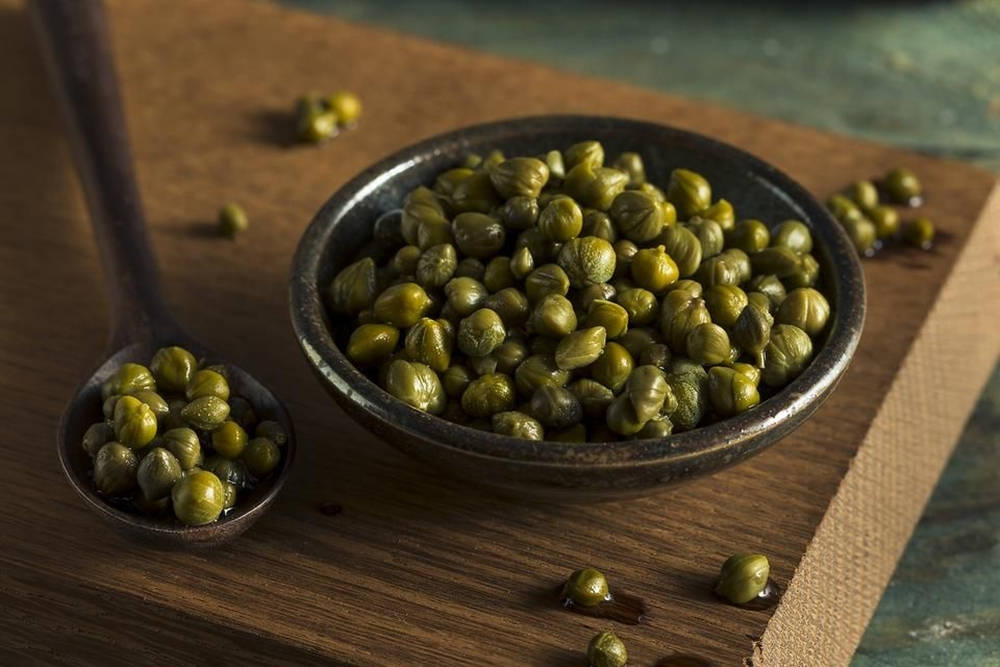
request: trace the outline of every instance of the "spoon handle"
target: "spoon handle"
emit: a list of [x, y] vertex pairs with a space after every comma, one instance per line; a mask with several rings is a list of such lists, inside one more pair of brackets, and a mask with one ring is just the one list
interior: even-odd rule
[[30, 7], [52, 85], [68, 125], [68, 133], [75, 162], [85, 194], [107, 284], [111, 297], [113, 322], [110, 343], [112, 350], [129, 343], [152, 340], [155, 332], [162, 338], [180, 331], [168, 311], [163, 295], [142, 209], [139, 190], [132, 168], [131, 153], [111, 51], [110, 37], [103, 4], [98, 0], [31, 0]]

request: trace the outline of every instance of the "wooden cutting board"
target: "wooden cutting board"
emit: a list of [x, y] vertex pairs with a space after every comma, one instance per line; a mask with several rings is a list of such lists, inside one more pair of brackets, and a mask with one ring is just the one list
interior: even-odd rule
[[[0, 296], [0, 659], [0, 663], [209, 664], [272, 663], [579, 665], [589, 637], [610, 624], [563, 612], [545, 596], [571, 569], [587, 564], [606, 570], [613, 584], [644, 596], [651, 609], [647, 624], [617, 628], [638, 667], [677, 651], [701, 655], [724, 665], [827, 665], [848, 660], [998, 351], [1000, 299], [1000, 196], [990, 173], [685, 100], [257, 3], [115, 0], [109, 6], [138, 173], [170, 302], [191, 333], [253, 371], [286, 400], [296, 422], [302, 455], [281, 500], [251, 532], [225, 548], [205, 553], [152, 552], [119, 540], [79, 503], [59, 472], [54, 449], [57, 418], [76, 386], [102, 355], [108, 308], [83, 202], [26, 18], [17, 1], [0, 4]], [[285, 308], [290, 255], [311, 215], [341, 183], [381, 156], [430, 134], [481, 121], [546, 112], [614, 114], [672, 124], [722, 138], [770, 160], [823, 197], [851, 180], [906, 163], [923, 178], [929, 192], [925, 211], [949, 237], [933, 252], [866, 262], [870, 315], [856, 360], [833, 397], [804, 427], [753, 461], [663, 495], [614, 504], [556, 507], [491, 498], [419, 467], [347, 420], [313, 379], [292, 337]], [[358, 90], [366, 104], [361, 126], [319, 149], [286, 144], [287, 109], [303, 90]], [[787, 593], [776, 611], [749, 611], [721, 605], [710, 594], [711, 579], [728, 553], [745, 550], [765, 552]], [[234, 243], [207, 233], [220, 203], [240, 200], [251, 216], [251, 231]], [[336, 517], [317, 511], [325, 501], [344, 507]]]

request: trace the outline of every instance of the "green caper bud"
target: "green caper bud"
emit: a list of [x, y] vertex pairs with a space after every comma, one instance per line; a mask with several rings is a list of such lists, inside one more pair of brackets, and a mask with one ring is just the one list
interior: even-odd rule
[[750, 305], [764, 312], [772, 313], [777, 310], [772, 307], [771, 301], [765, 294], [758, 292], [749, 292], [747, 295], [747, 305]]
[[236, 459], [241, 455], [248, 441], [248, 437], [246, 432], [241, 426], [230, 420], [225, 422], [212, 432], [211, 437], [212, 446], [216, 453], [223, 457], [230, 459]]
[[761, 374], [760, 368], [751, 364], [740, 362], [736, 362], [729, 365], [733, 370], [746, 376], [754, 385], [758, 385], [760, 380]]
[[891, 238], [896, 234], [899, 228], [899, 215], [897, 211], [889, 206], [879, 205], [867, 210], [867, 214], [869, 218], [875, 226], [877, 238], [883, 240]]
[[536, 305], [531, 314], [530, 325], [535, 334], [552, 338], [562, 338], [575, 330], [578, 322], [576, 314], [569, 300], [560, 294], [546, 294]]
[[425, 364], [434, 370], [441, 372], [448, 368], [451, 360], [452, 344], [452, 336], [449, 330], [441, 322], [425, 317], [412, 326], [407, 333], [404, 345], [407, 356], [411, 359]]
[[907, 168], [898, 167], [890, 171], [882, 180], [881, 186], [893, 202], [914, 206], [919, 205], [921, 200], [922, 187], [915, 174]]
[[445, 198], [450, 198], [455, 189], [459, 183], [475, 173], [475, 170], [465, 167], [458, 167], [440, 173], [435, 179], [433, 187], [433, 191]]
[[625, 347], [614, 342], [607, 342], [604, 351], [593, 363], [590, 368], [592, 378], [617, 393], [623, 388], [634, 367], [633, 357]]
[[918, 247], [926, 249], [930, 247], [933, 241], [935, 233], [935, 228], [931, 220], [926, 217], [919, 217], [905, 224], [903, 232], [904, 240], [909, 244]]
[[695, 280], [689, 279], [681, 279], [671, 286], [670, 291], [686, 291], [693, 297], [699, 297], [703, 296], [703, 286]]
[[686, 341], [687, 356], [694, 361], [706, 365], [713, 365], [723, 363], [730, 357], [730, 343], [728, 335], [722, 327], [708, 321], [695, 327], [689, 332]]
[[343, 126], [353, 125], [361, 115], [362, 111], [362, 105], [360, 99], [355, 93], [348, 91], [338, 91], [326, 97], [326, 107], [337, 116], [338, 125]]
[[478, 168], [479, 170], [487, 172], [491, 169], [503, 162], [506, 158], [504, 152], [498, 149], [493, 149], [486, 154]]
[[562, 595], [565, 599], [577, 605], [588, 607], [595, 606], [610, 599], [610, 592], [608, 582], [604, 574], [593, 568], [585, 568], [572, 572], [563, 586]]
[[633, 406], [626, 395], [622, 394], [614, 399], [608, 406], [606, 414], [606, 425], [614, 432], [620, 435], [629, 436], [637, 434], [645, 424], [637, 415]]
[[618, 338], [628, 331], [629, 314], [627, 310], [619, 304], [604, 299], [594, 299], [589, 306], [584, 324], [588, 327], [599, 327], [605, 330], [607, 338], [612, 339]]
[[667, 291], [668, 287], [678, 279], [679, 275], [678, 267], [671, 257], [667, 254], [663, 245], [639, 250], [633, 258], [630, 267], [630, 273], [636, 285], [656, 294], [661, 294]]
[[507, 229], [518, 231], [529, 229], [535, 225], [540, 213], [540, 209], [537, 198], [533, 196], [516, 196], [508, 199], [500, 210], [500, 217]]
[[538, 220], [538, 228], [547, 240], [559, 242], [564, 242], [578, 236], [582, 230], [583, 218], [581, 210], [577, 203], [571, 198], [564, 196], [558, 196], [551, 201], [541, 210]]
[[663, 207], [651, 195], [635, 189], [623, 192], [615, 197], [610, 207], [609, 214], [612, 219], [618, 226], [619, 232], [632, 242], [639, 244], [651, 241], [661, 234], [665, 225], [673, 224], [673, 220], [668, 220]]
[[235, 484], [224, 482], [223, 485], [224, 492], [223, 513], [235, 506], [238, 495], [238, 489]]
[[534, 260], [528, 248], [523, 247], [515, 251], [510, 261], [510, 270], [513, 276], [518, 280], [525, 278], [534, 268]]
[[697, 236], [687, 227], [677, 224], [664, 227], [657, 240], [661, 243], [667, 253], [674, 261], [677, 267], [679, 275], [685, 277], [693, 275], [697, 270], [702, 260], [702, 248]]
[[663, 342], [656, 331], [650, 328], [641, 326], [639, 327], [629, 328], [627, 332], [620, 337], [617, 342], [627, 349], [634, 359], [639, 357], [643, 349], [651, 345]]
[[735, 247], [749, 253], [755, 252], [767, 247], [771, 241], [771, 235], [766, 225], [758, 219], [746, 219], [737, 223], [731, 231], [725, 234], [725, 243], [727, 247]]
[[877, 238], [877, 231], [875, 225], [871, 221], [865, 218], [854, 220], [849, 220], [844, 223], [844, 227], [852, 243], [860, 255], [867, 255], [871, 252]]
[[603, 239], [613, 244], [617, 239], [617, 231], [609, 216], [603, 212], [591, 209], [587, 209], [583, 215], [583, 224], [580, 236], [591, 236]]
[[494, 189], [505, 199], [517, 196], [532, 197], [537, 197], [549, 179], [549, 169], [545, 162], [531, 157], [514, 157], [504, 161], [489, 170], [489, 176]]
[[728, 329], [733, 327], [743, 309], [747, 304], [747, 295], [742, 289], [734, 285], [715, 285], [706, 289], [704, 297], [712, 322]]
[[225, 490], [221, 481], [215, 474], [204, 470], [196, 470], [189, 473], [180, 478], [171, 490], [171, 497], [173, 510], [178, 519], [188, 525], [202, 525], [216, 521], [221, 513], [225, 503]]
[[844, 224], [851, 220], [857, 220], [863, 217], [862, 211], [852, 200], [845, 196], [840, 194], [834, 194], [827, 200], [826, 205], [829, 210], [835, 219]]
[[634, 369], [629, 377], [625, 387], [625, 394], [631, 403], [639, 422], [646, 422], [659, 414], [668, 400], [672, 406], [675, 401], [662, 369], [652, 365], [640, 365]]
[[629, 273], [631, 261], [640, 248], [634, 243], [626, 239], [620, 239], [613, 244], [613, 248], [615, 252], [615, 278], [626, 277]]
[[674, 205], [681, 216], [686, 219], [709, 207], [711, 203], [711, 187], [709, 183], [701, 174], [685, 169], [674, 169], [671, 174], [666, 191], [667, 200]]
[[511, 270], [510, 262], [510, 258], [506, 256], [495, 256], [487, 264], [483, 278], [483, 284], [492, 294], [506, 288], [512, 287], [516, 284], [516, 280]]
[[417, 263], [416, 276], [418, 283], [425, 288], [436, 288], [443, 287], [452, 278], [457, 265], [457, 254], [454, 247], [450, 244], [442, 244], [433, 246], [423, 251]]
[[652, 343], [643, 347], [638, 355], [640, 365], [651, 365], [663, 370], [667, 369], [673, 356], [668, 346], [662, 343]]
[[529, 440], [539, 441], [544, 440], [545, 433], [541, 423], [527, 414], [517, 411], [506, 411], [491, 415], [491, 422], [493, 431], [499, 434]]
[[859, 180], [851, 184], [847, 189], [845, 194], [855, 203], [861, 208], [867, 210], [876, 207], [879, 203], [879, 195], [876, 187], [871, 181], [865, 180]]
[[716, 594], [735, 604], [745, 604], [757, 597], [767, 584], [770, 573], [770, 568], [768, 560], [765, 556], [758, 554], [736, 554], [727, 559], [723, 565], [715, 587]]
[[464, 258], [459, 262], [455, 273], [455, 277], [470, 278], [481, 283], [485, 275], [485, 265], [479, 260], [475, 258]]
[[739, 283], [747, 282], [753, 274], [751, 261], [747, 253], [737, 248], [729, 248], [721, 253], [719, 257], [726, 260], [732, 266], [736, 269]]
[[645, 423], [643, 428], [634, 436], [639, 439], [659, 439], [664, 438], [672, 434], [673, 430], [673, 423], [669, 416], [663, 415], [658, 415]]
[[82, 439], [82, 447], [92, 459], [94, 458], [101, 447], [107, 443], [114, 440], [114, 431], [112, 427], [105, 422], [98, 422], [91, 425], [85, 433]]
[[574, 393], [565, 388], [547, 384], [543, 384], [534, 391], [528, 405], [528, 412], [546, 427], [557, 429], [565, 428], [577, 423], [582, 419], [583, 413], [582, 407]]
[[499, 373], [493, 373], [480, 376], [471, 382], [463, 393], [461, 399], [462, 409], [472, 418], [488, 418], [497, 413], [513, 410], [516, 402], [516, 395], [514, 384], [509, 376]]
[[536, 353], [526, 359], [518, 366], [514, 376], [518, 392], [523, 396], [530, 398], [538, 387], [544, 385], [563, 386], [569, 381], [570, 372], [559, 368], [551, 355]]
[[628, 182], [628, 176], [618, 169], [602, 167], [593, 168], [589, 165], [580, 164], [569, 171], [564, 182], [565, 191], [584, 206], [602, 211], [608, 211], [612, 206], [613, 201], [623, 192]]
[[177, 460], [182, 470], [189, 470], [202, 464], [203, 459], [200, 441], [195, 431], [186, 427], [177, 427], [164, 432], [160, 440], [161, 446], [168, 450]]
[[601, 325], [573, 332], [564, 337], [559, 343], [555, 351], [555, 359], [558, 367], [565, 370], [572, 370], [589, 365], [595, 361], [603, 351], [606, 343], [606, 330]]
[[[591, 305], [594, 301], [601, 300], [612, 301], [617, 293], [616, 289], [609, 283], [597, 283], [586, 287], [576, 292], [574, 304], [578, 311], [585, 313], [589, 312]], [[609, 331], [609, 337], [612, 337]]]
[[591, 418], [603, 418], [609, 405], [614, 398], [613, 392], [607, 387], [595, 380], [588, 378], [580, 378], [567, 387], [575, 395], [581, 406], [584, 413]]
[[427, 312], [431, 305], [431, 301], [424, 289], [418, 284], [411, 282], [406, 282], [388, 287], [375, 300], [373, 310], [376, 319], [381, 322], [401, 328], [411, 327]]
[[426, 222], [447, 224], [447, 219], [440, 201], [435, 193], [427, 187], [420, 186], [408, 194], [404, 201], [401, 218], [401, 232], [406, 243], [414, 246], [418, 245], [418, 228]]
[[207, 396], [216, 396], [224, 401], [228, 400], [230, 393], [229, 383], [223, 375], [215, 371], [207, 369], [203, 369], [195, 372], [190, 381], [185, 389], [185, 395], [188, 401]]
[[131, 395], [149, 406], [153, 410], [158, 422], [166, 418], [169, 414], [169, 404], [159, 394], [154, 391], [148, 390], [140, 390]]
[[748, 290], [752, 292], [764, 293], [770, 302], [769, 310], [774, 311], [777, 309], [786, 297], [786, 289], [780, 280], [775, 275], [761, 274], [753, 277], [747, 285]]
[[626, 667], [628, 660], [628, 654], [624, 644], [611, 630], [604, 630], [593, 637], [588, 646], [587, 657], [589, 667]]
[[129, 447], [117, 442], [108, 442], [98, 450], [94, 460], [94, 481], [98, 491], [102, 494], [108, 496], [118, 496], [123, 495], [135, 488], [138, 463], [136, 455]]
[[440, 379], [447, 395], [452, 398], [459, 398], [473, 378], [473, 376], [469, 369], [464, 366], [455, 365], [449, 367], [441, 374]]
[[296, 130], [299, 141], [306, 143], [319, 144], [338, 134], [336, 114], [324, 108], [312, 108], [305, 109], [296, 115]]
[[727, 417], [742, 413], [758, 404], [760, 399], [756, 384], [747, 376], [731, 368], [720, 366], [716, 366], [709, 369], [709, 399], [714, 410], [719, 416]]
[[771, 246], [753, 254], [750, 259], [754, 274], [770, 274], [782, 279], [791, 275], [800, 267], [800, 256], [788, 247], [782, 246]]
[[248, 228], [248, 219], [246, 214], [242, 207], [235, 203], [231, 202], [220, 208], [217, 219], [217, 229], [221, 235], [230, 238], [234, 238], [239, 234]]
[[242, 460], [251, 474], [259, 478], [266, 476], [275, 469], [280, 461], [281, 454], [277, 445], [265, 437], [256, 437], [248, 442], [242, 456]]
[[[631, 183], [627, 185], [627, 189], [640, 191], [652, 197], [658, 202], [667, 203], [665, 193], [658, 187], [648, 182], [644, 182], [637, 185]], [[676, 217], [676, 212], [674, 209], [672, 214], [675, 221]], [[672, 204], [669, 209], [673, 209]]]
[[197, 362], [193, 354], [181, 347], [173, 346], [158, 349], [150, 363], [149, 369], [155, 379], [155, 384], [160, 390], [168, 392], [182, 392], [186, 386], [197, 367]]
[[114, 424], [115, 440], [121, 444], [134, 449], [140, 449], [148, 444], [156, 436], [157, 426], [156, 415], [150, 407], [138, 399], [131, 396], [122, 396], [116, 403], [114, 411]]
[[815, 284], [818, 278], [820, 268], [818, 262], [812, 254], [806, 254], [801, 257], [801, 261], [797, 270], [785, 278], [785, 282], [789, 288], [805, 287], [809, 287]]
[[[593, 284], [606, 282], [611, 279], [615, 272], [616, 257], [614, 248], [608, 241], [595, 237], [578, 237], [564, 243], [558, 254], [558, 264], [573, 287], [582, 288]], [[529, 299], [532, 296], [529, 290]], [[526, 284], [526, 289], [531, 286]]]
[[580, 164], [586, 164], [594, 168], [603, 166], [605, 157], [605, 153], [603, 147], [599, 142], [592, 140], [586, 140], [572, 145], [563, 152], [563, 161], [566, 169], [569, 170]]
[[630, 326], [640, 326], [654, 322], [656, 318], [658, 303], [654, 294], [646, 289], [633, 287], [622, 290], [615, 297], [617, 303], [627, 312]]
[[439, 414], [443, 409], [446, 402], [446, 395], [437, 374], [428, 366], [422, 363], [396, 359], [388, 367], [385, 382], [385, 388], [391, 394], [414, 408], [433, 414]]
[[811, 252], [813, 245], [811, 231], [805, 223], [797, 220], [785, 220], [774, 229], [770, 243], [775, 246], [785, 246], [800, 255], [804, 255]]
[[519, 326], [527, 320], [530, 310], [528, 299], [521, 291], [513, 287], [507, 287], [491, 295], [483, 302], [483, 306], [497, 312], [507, 329]]
[[715, 256], [724, 251], [725, 243], [725, 232], [721, 226], [713, 220], [697, 217], [690, 220], [686, 225], [695, 235], [698, 239], [702, 249], [702, 255], [703, 259]]
[[128, 362], [119, 367], [101, 386], [101, 399], [105, 400], [114, 395], [129, 395], [141, 390], [149, 390], [156, 391], [156, 383], [152, 374], [146, 367], [139, 364]]
[[338, 273], [331, 283], [327, 292], [328, 302], [333, 310], [340, 313], [355, 314], [368, 307], [374, 302], [377, 291], [377, 275], [375, 261], [370, 257], [366, 257], [347, 266]]
[[288, 435], [283, 426], [276, 421], [270, 420], [261, 421], [256, 427], [255, 432], [255, 437], [266, 437], [280, 447], [284, 447], [287, 443], [288, 439]]
[[464, 255], [482, 259], [494, 256], [503, 247], [506, 235], [503, 225], [496, 219], [490, 216], [475, 212], [466, 212], [456, 216], [452, 223], [452, 234], [459, 249]]
[[816, 336], [822, 331], [828, 320], [830, 313], [830, 307], [825, 297], [817, 290], [807, 287], [792, 290], [779, 308], [775, 318], [778, 323], [794, 325], [801, 329], [811, 336]]
[[670, 416], [676, 430], [680, 431], [689, 430], [696, 427], [708, 410], [708, 376], [703, 367], [688, 360], [674, 359], [667, 374], [667, 379], [677, 403], [676, 407]]
[[627, 174], [628, 178], [628, 186], [635, 187], [640, 185], [646, 182], [646, 177], [644, 165], [642, 158], [638, 153], [632, 152], [621, 153], [611, 166]]
[[347, 344], [347, 354], [350, 359], [359, 364], [370, 364], [378, 362], [388, 357], [395, 349], [399, 339], [399, 330], [395, 327], [383, 324], [363, 324], [355, 329], [352, 333]]
[[807, 333], [794, 325], [784, 324], [777, 324], [772, 328], [769, 341], [764, 351], [765, 362], [763, 368], [762, 379], [766, 385], [777, 388], [785, 385], [799, 375], [812, 358], [812, 342]]
[[475, 279], [467, 277], [457, 277], [450, 280], [444, 287], [444, 292], [448, 303], [459, 316], [464, 317], [470, 314], [482, 306], [489, 293], [485, 286]]
[[538, 156], [545, 162], [548, 167], [550, 172], [550, 176], [559, 179], [564, 178], [566, 169], [562, 153], [557, 150], [551, 150], [542, 156]]
[[735, 222], [735, 214], [731, 203], [724, 199], [720, 199], [711, 206], [703, 210], [698, 213], [699, 217], [715, 221], [725, 232], [733, 229]]
[[480, 308], [460, 322], [457, 335], [457, 347], [466, 355], [477, 357], [486, 356], [495, 350], [503, 341], [506, 335], [506, 331], [502, 320], [496, 312], [487, 308]]
[[498, 371], [509, 375], [512, 375], [520, 365], [529, 355], [529, 350], [525, 344], [519, 341], [508, 338], [492, 355], [496, 357]]
[[673, 354], [687, 355], [687, 339], [690, 332], [698, 326], [711, 321], [710, 315], [703, 299], [692, 296], [688, 291], [671, 291], [662, 299], [660, 314], [660, 329]]
[[419, 247], [415, 245], [404, 245], [396, 251], [389, 265], [396, 274], [403, 276], [413, 276], [415, 277], [419, 261], [423, 253]]
[[230, 459], [219, 456], [210, 456], [204, 463], [204, 469], [214, 474], [223, 484], [228, 483], [232, 483], [240, 489], [251, 489], [255, 481], [250, 474], [244, 462], [240, 459]]
[[741, 313], [733, 329], [733, 340], [742, 349], [748, 353], [756, 356], [758, 365], [762, 365], [761, 355], [769, 342], [772, 330], [773, 320], [768, 309], [759, 307], [755, 304], [748, 303]]
[[483, 172], [477, 172], [457, 183], [449, 199], [452, 209], [460, 213], [468, 212], [487, 213], [494, 209], [500, 202], [499, 198], [492, 185], [489, 175]]
[[175, 483], [179, 480], [183, 473], [182, 469], [177, 459], [166, 449], [162, 447], [154, 447], [144, 455], [137, 468], [136, 475], [137, 482], [146, 500], [156, 500], [166, 497]]
[[715, 285], [739, 285], [741, 276], [740, 267], [735, 264], [720, 254], [704, 260], [696, 273], [696, 279], [706, 288]]
[[225, 422], [229, 414], [229, 405], [223, 400], [215, 396], [203, 396], [186, 404], [179, 414], [185, 423], [190, 425], [197, 429], [208, 431], [213, 430]]

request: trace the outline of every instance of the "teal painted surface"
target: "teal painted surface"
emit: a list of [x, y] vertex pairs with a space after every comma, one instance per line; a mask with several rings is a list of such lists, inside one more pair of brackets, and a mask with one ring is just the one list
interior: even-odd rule
[[[539, 61], [568, 70], [617, 79], [843, 133], [964, 160], [1000, 171], [1000, 1], [886, 3], [870, 2], [808, 3], [705, 0], [698, 2], [496, 2], [445, 0], [409, 3], [386, 0], [282, 0], [290, 4], [508, 56]], [[1000, 370], [998, 366], [918, 526], [855, 656], [853, 667], [1000, 666]]]

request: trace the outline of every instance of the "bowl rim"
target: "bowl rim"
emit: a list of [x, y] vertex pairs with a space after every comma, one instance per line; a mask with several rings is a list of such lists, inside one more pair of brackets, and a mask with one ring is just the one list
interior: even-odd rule
[[[385, 156], [340, 187], [319, 209], [302, 236], [293, 259], [289, 290], [290, 316], [296, 339], [311, 366], [336, 393], [378, 421], [390, 423], [393, 429], [465, 455], [538, 466], [586, 465], [596, 467], [679, 464], [711, 454], [741, 456], [768, 445], [758, 437], [799, 416], [803, 420], [827, 397], [849, 365], [860, 339], [865, 316], [866, 298], [862, 268], [856, 251], [845, 231], [805, 188], [775, 167], [748, 152], [702, 134], [657, 123], [620, 117], [558, 114], [520, 117], [473, 125], [433, 136]], [[712, 424], [657, 439], [572, 443], [553, 441], [529, 441], [459, 425], [418, 410], [393, 397], [357, 369], [339, 349], [326, 325], [325, 306], [318, 280], [330, 238], [337, 224], [351, 209], [399, 173], [445, 152], [459, 151], [473, 144], [502, 142], [530, 132], [575, 130], [584, 135], [587, 131], [654, 132], [671, 139], [699, 143], [703, 150], [740, 163], [756, 181], [802, 215], [820, 242], [834, 270], [831, 282], [835, 306], [825, 341], [801, 375], [752, 410]]]

